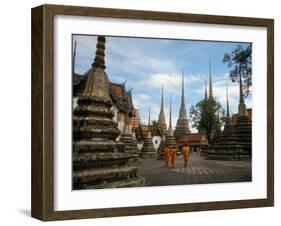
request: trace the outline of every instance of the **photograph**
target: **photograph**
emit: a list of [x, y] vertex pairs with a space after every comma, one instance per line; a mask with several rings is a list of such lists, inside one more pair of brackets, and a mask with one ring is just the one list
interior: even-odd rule
[[187, 185], [220, 183], [251, 182], [252, 178], [252, 145], [252, 57], [252, 42], [240, 42], [158, 38], [113, 36], [90, 34], [72, 34], [71, 50], [72, 54], [72, 190], [161, 186]]

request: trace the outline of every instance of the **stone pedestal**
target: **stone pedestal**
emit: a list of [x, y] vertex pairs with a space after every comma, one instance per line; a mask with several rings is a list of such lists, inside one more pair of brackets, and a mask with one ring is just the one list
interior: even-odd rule
[[132, 133], [130, 131], [129, 125], [125, 125], [120, 137], [120, 141], [124, 144], [125, 148], [124, 146], [125, 153], [130, 153], [132, 157], [132, 160], [131, 158], [130, 163], [134, 163], [139, 161], [139, 154], [140, 154], [138, 150], [136, 142], [134, 141]]
[[240, 159], [246, 159], [251, 158], [252, 150], [252, 126], [249, 120], [248, 116], [238, 116], [237, 119], [237, 124], [235, 127], [235, 128], [238, 138], [239, 143], [242, 147], [242, 151], [239, 156]]
[[210, 144], [207, 151], [206, 152], [206, 159], [228, 160], [237, 160], [239, 159], [239, 155], [242, 150], [242, 146], [239, 144], [237, 135], [234, 128], [231, 126], [225, 128], [223, 132], [220, 136], [218, 134], [216, 140], [213, 140], [214, 142]]

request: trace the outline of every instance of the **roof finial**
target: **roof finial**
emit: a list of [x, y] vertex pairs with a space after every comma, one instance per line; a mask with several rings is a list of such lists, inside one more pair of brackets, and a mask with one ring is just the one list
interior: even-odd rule
[[211, 60], [209, 57], [209, 99], [213, 99], [213, 95], [212, 82], [211, 67]]
[[105, 58], [105, 43], [106, 41], [104, 36], [98, 36], [97, 41], [96, 49], [97, 47], [96, 53], [93, 64], [91, 65], [96, 68], [100, 68], [104, 69], [106, 68], [105, 63], [104, 56]]

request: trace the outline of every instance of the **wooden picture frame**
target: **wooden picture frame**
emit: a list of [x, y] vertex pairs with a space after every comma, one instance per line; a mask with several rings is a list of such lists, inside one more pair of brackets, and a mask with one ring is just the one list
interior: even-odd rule
[[[31, 213], [32, 217], [45, 221], [56, 220], [108, 217], [150, 214], [157, 214], [181, 212], [215, 210], [240, 208], [274, 206], [274, 23], [273, 19], [249, 18], [241, 17], [219, 16], [161, 12], [128, 10], [120, 9], [98, 8], [69, 6], [53, 5], [43, 5], [32, 9], [32, 123], [32, 191]], [[232, 201], [227, 201], [192, 203], [183, 203], [164, 205], [112, 208], [71, 210], [67, 211], [54, 211], [54, 161], [53, 144], [54, 106], [53, 102], [54, 96], [54, 17], [56, 15], [63, 15], [129, 19], [199, 23], [223, 25], [233, 25], [263, 27], [267, 29], [267, 136], [267, 198], [263, 199], [255, 199]]]

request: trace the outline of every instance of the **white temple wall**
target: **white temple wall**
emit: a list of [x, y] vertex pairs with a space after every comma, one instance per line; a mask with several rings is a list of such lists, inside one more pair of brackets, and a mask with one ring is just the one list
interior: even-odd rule
[[161, 142], [161, 137], [159, 136], [153, 136], [152, 139], [153, 144], [155, 149], [157, 150]]

